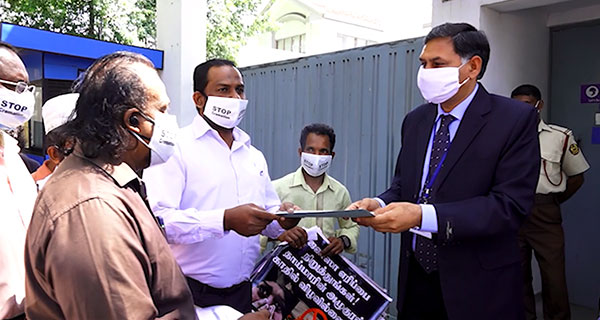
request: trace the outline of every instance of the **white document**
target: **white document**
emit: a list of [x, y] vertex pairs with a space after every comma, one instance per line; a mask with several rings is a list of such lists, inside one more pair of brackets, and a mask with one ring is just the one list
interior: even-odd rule
[[232, 308], [228, 306], [221, 305], [217, 306], [214, 306], [202, 308], [195, 305], [196, 314], [199, 320], [236, 320], [243, 316], [243, 314]]
[[413, 228], [412, 227], [409, 231], [418, 235], [425, 237], [429, 239], [432, 239], [432, 233], [430, 232], [423, 231]]
[[310, 241], [316, 241], [318, 238], [318, 234], [321, 234], [322, 238], [326, 241], [328, 241], [327, 237], [324, 236], [321, 229], [317, 226], [315, 226], [308, 228], [304, 228], [307, 233], [307, 240]]

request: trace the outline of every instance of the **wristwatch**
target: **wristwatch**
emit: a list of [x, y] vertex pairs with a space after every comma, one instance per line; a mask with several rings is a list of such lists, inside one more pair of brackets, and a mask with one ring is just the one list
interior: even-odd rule
[[339, 237], [340, 241], [341, 239], [344, 247], [344, 249], [348, 249], [351, 245], [351, 241], [350, 240], [347, 236], [343, 235]]

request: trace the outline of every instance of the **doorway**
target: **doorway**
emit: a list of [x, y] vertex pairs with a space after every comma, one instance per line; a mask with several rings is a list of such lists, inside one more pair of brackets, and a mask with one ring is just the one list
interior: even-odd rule
[[600, 21], [551, 28], [551, 60], [548, 122], [570, 128], [578, 141], [579, 145], [591, 167], [585, 174], [585, 181], [582, 187], [572, 198], [562, 205], [563, 225], [565, 233], [566, 267], [570, 303], [583, 306], [597, 310], [600, 293], [600, 212], [600, 145], [592, 144], [591, 137], [596, 112], [600, 112], [600, 104], [580, 103], [581, 85], [587, 84], [600, 83], [600, 44], [597, 40], [600, 33]]

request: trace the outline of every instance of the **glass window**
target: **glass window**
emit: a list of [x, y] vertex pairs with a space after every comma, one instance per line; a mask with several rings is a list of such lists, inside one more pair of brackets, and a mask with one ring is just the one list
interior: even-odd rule
[[305, 53], [305, 34], [301, 34], [299, 40], [299, 47], [300, 53]]
[[301, 53], [305, 53], [306, 34], [300, 34], [302, 35], [297, 35], [290, 37], [279, 39], [275, 41], [275, 49], [294, 52]]

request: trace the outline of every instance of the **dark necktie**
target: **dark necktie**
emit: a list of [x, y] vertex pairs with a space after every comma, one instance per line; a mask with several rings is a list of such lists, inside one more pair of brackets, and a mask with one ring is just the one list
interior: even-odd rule
[[146, 187], [144, 182], [139, 179], [135, 179], [131, 181], [130, 180], [129, 184], [132, 188], [135, 192], [136, 191], [150, 212], [152, 212], [147, 197]]
[[148, 211], [152, 216], [163, 233], [164, 236], [164, 224], [163, 219], [159, 217], [154, 215], [148, 200], [147, 195], [146, 187], [145, 183], [141, 180], [140, 179], [136, 179], [129, 182], [128, 185], [139, 194], [140, 197], [143, 201], [148, 210]]
[[[428, 186], [433, 178], [437, 178], [434, 174], [439, 165], [443, 165], [441, 162], [447, 152], [450, 145], [450, 137], [449, 126], [456, 118], [451, 115], [440, 115], [441, 121], [440, 126], [435, 135], [432, 146], [428, 172], [424, 187]], [[432, 240], [416, 234], [415, 258], [427, 273], [437, 270], [437, 245], [434, 244]], [[427, 194], [431, 195], [431, 189]]]

